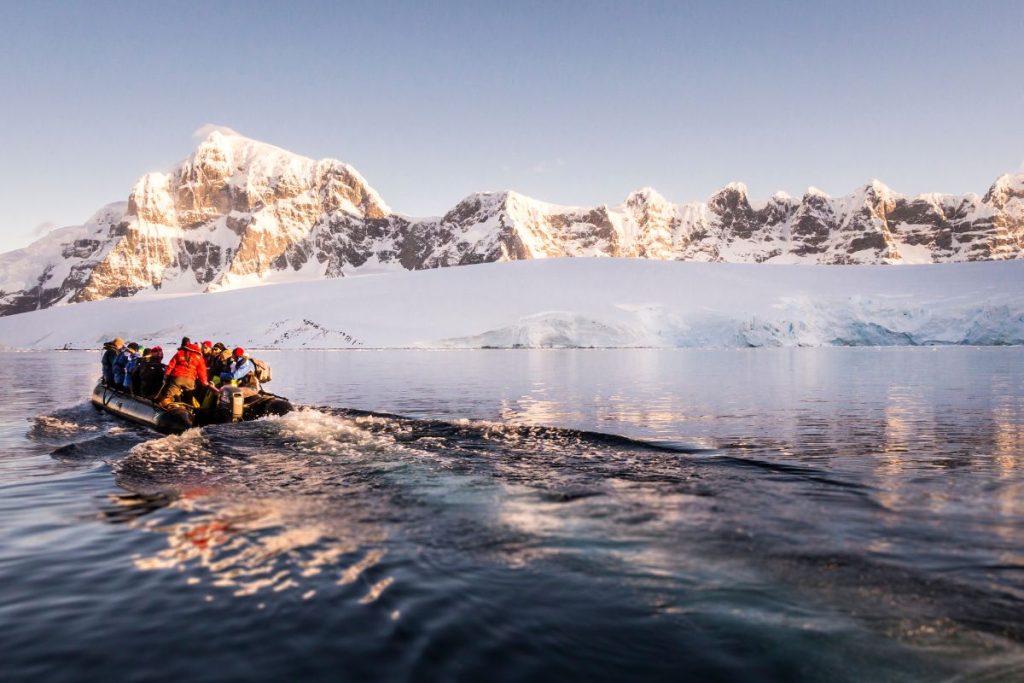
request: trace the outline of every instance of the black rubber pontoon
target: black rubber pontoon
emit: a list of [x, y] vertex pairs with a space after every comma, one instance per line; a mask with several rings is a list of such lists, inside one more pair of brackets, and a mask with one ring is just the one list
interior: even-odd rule
[[152, 428], [164, 434], [180, 434], [193, 425], [193, 414], [183, 405], [174, 403], [169, 409], [162, 408], [150, 400], [125, 393], [109, 387], [101, 381], [95, 386], [91, 399], [93, 405], [114, 415]]
[[[148, 399], [126, 393], [107, 386], [101, 380], [94, 389], [90, 399], [95, 407], [117, 416], [152, 428], [164, 434], [179, 434], [192, 427], [233, 421], [231, 415], [215, 409], [208, 414], [181, 403], [175, 403], [165, 408]], [[284, 415], [295, 409], [287, 399], [265, 392], [246, 398], [241, 420], [247, 421], [270, 415]]]

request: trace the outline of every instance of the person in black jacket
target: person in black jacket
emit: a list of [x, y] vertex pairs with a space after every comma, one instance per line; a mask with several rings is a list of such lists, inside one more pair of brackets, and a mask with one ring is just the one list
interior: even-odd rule
[[163, 362], [163, 354], [161, 346], [157, 346], [148, 349], [148, 353], [144, 355], [142, 361], [137, 365], [135, 370], [138, 382], [137, 393], [147, 398], [154, 398], [159, 392], [163, 384], [165, 368]]
[[102, 379], [104, 383], [110, 386], [114, 386], [114, 362], [124, 346], [124, 339], [117, 337], [111, 341], [107, 342], [103, 345], [104, 352], [101, 359], [102, 375]]

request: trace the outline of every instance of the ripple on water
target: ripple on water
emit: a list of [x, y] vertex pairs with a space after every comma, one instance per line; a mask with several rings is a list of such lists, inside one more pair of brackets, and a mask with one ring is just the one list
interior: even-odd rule
[[[698, 633], [746, 634], [758, 647], [792, 652], [828, 639], [832, 656], [864, 657], [884, 642], [890, 660], [904, 646], [940, 653], [943, 663], [928, 672], [956, 672], [947, 662], [973, 656], [971, 674], [996, 680], [1019, 669], [1019, 602], [991, 587], [965, 590], [959, 581], [939, 582], [857, 547], [864, 539], [847, 535], [856, 562], [820, 551], [851, 527], [830, 525], [827, 517], [876, 520], [865, 529], [892, 528], [898, 518], [872, 485], [838, 475], [818, 464], [778, 462], [778, 441], [691, 445], [653, 443], [584, 431], [467, 420], [447, 422], [345, 410], [305, 409], [283, 417], [191, 430], [180, 436], [147, 438], [85, 413], [77, 428], [74, 413], [37, 421], [37, 441], [59, 444], [54, 457], [109, 457], [117, 484], [131, 493], [112, 497], [103, 509], [107, 521], [127, 525], [161, 541], [132, 558], [132, 567], [145, 574], [178, 574], [205, 597], [226, 596], [265, 605], [272, 596], [375, 612], [398, 624], [413, 623], [420, 634], [407, 660], [434, 672], [455, 671], [439, 650], [449, 640], [480, 666], [531, 639], [555, 649], [545, 657], [555, 662], [581, 643], [625, 641], [633, 651], [607, 657], [609, 667], [637, 665], [638, 632], [667, 646], [672, 634], [694, 647]], [[580, 588], [601, 586], [634, 619], [632, 636], [610, 621], [607, 603], [589, 606]], [[548, 629], [560, 624], [567, 632], [557, 637], [531, 631], [530, 622], [509, 618], [530, 603]], [[671, 629], [653, 627], [652, 614], [674, 623]], [[544, 607], [566, 606], [566, 621]], [[479, 647], [468, 644], [473, 629], [480, 636]], [[971, 653], [996, 653], [984, 660]]]
[[34, 417], [27, 435], [31, 440], [49, 444], [67, 443], [77, 439], [123, 427], [122, 423], [97, 410], [88, 400], [78, 404]]

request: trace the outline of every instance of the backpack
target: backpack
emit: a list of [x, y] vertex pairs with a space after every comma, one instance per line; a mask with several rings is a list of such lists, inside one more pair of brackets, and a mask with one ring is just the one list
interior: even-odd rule
[[261, 383], [267, 383], [272, 381], [272, 371], [270, 365], [264, 361], [253, 358], [249, 358], [254, 363], [256, 379]]

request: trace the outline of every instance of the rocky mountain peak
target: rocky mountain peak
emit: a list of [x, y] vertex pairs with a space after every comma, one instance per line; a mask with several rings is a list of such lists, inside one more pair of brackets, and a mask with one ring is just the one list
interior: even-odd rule
[[864, 187], [869, 188], [874, 192], [881, 194], [891, 194], [893, 193], [892, 189], [879, 179], [873, 177]]
[[529, 199], [510, 191], [486, 191], [471, 194], [459, 201], [442, 219], [444, 221], [455, 220], [481, 214], [492, 215], [498, 212], [507, 211], [509, 206], [516, 203], [520, 198]]
[[884, 202], [892, 199], [897, 195], [885, 184], [877, 179], [873, 179], [853, 194], [863, 197], [865, 201], [872, 202]]
[[648, 186], [641, 188], [630, 193], [625, 200], [625, 204], [632, 207], [649, 206], [662, 206], [668, 204], [667, 200], [653, 188]]
[[1010, 202], [1015, 199], [1019, 200], [1024, 199], [1024, 173], [1018, 173], [1016, 174], [1003, 174], [995, 181], [983, 198], [983, 202], [990, 204], [998, 208], [1004, 208]]
[[765, 201], [751, 201], [743, 183], [730, 183], [703, 202], [673, 204], [649, 187], [633, 191], [620, 206], [566, 207], [539, 201], [513, 191], [475, 193], [465, 198], [441, 217], [416, 219], [394, 213], [355, 168], [335, 159], [313, 160], [227, 130], [213, 130], [186, 159], [165, 171], [145, 174], [132, 188], [127, 201], [106, 207], [84, 224], [55, 231], [24, 249], [0, 255], [0, 316], [57, 304], [162, 292], [197, 292], [282, 281], [323, 278], [389, 270], [431, 268], [505, 260], [582, 256], [609, 256], [711, 261], [843, 264], [921, 262], [1021, 258], [1024, 253], [1024, 173], [1000, 176], [982, 199], [975, 194], [904, 197], [875, 180], [845, 196], [834, 198], [812, 186], [799, 200], [779, 192]]
[[708, 200], [708, 207], [720, 214], [725, 211], [749, 211], [751, 207], [749, 201], [745, 184], [738, 182], [731, 182], [712, 195]]

